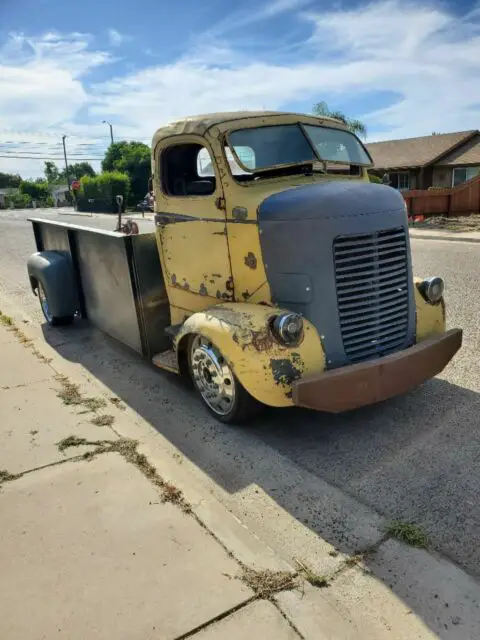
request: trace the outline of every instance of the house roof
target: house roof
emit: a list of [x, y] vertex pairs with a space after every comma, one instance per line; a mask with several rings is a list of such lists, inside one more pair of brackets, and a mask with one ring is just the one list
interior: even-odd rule
[[325, 123], [342, 129], [346, 126], [338, 120], [324, 116], [317, 116], [302, 114], [285, 112], [267, 111], [239, 111], [237, 112], [227, 112], [213, 113], [189, 117], [176, 121], [172, 122], [157, 130], [153, 138], [153, 148], [161, 139], [175, 135], [188, 134], [204, 135], [208, 129], [214, 126], [238, 120], [258, 118], [260, 126], [262, 123], [262, 119], [270, 118], [279, 116], [287, 121], [296, 122], [300, 121], [315, 124]]
[[480, 132], [476, 135], [457, 148], [455, 149], [446, 156], [441, 158], [438, 162], [439, 165], [446, 166], [469, 165], [469, 164], [480, 165]]
[[460, 146], [462, 150], [465, 142], [479, 134], [475, 129], [467, 131], [432, 135], [420, 137], [371, 143], [366, 146], [372, 157], [376, 168], [386, 169], [395, 168], [420, 167], [428, 165], [438, 160], [447, 153], [452, 152]]

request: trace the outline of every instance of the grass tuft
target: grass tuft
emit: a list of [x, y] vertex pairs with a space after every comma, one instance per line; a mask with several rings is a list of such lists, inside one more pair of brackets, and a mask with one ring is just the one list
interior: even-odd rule
[[318, 574], [305, 564], [297, 559], [295, 561], [298, 566], [299, 566], [300, 572], [309, 583], [313, 586], [320, 588], [324, 588], [329, 586], [329, 582], [327, 577], [321, 574]]
[[420, 527], [412, 523], [408, 523], [396, 520], [389, 523], [384, 532], [389, 536], [414, 547], [423, 548], [427, 548], [429, 544], [428, 536], [424, 533]]
[[90, 422], [96, 426], [112, 426], [115, 421], [115, 417], [111, 415], [106, 414], [102, 414], [95, 417]]
[[295, 574], [285, 571], [260, 570], [244, 567], [241, 578], [244, 583], [251, 588], [258, 597], [264, 599], [268, 599], [279, 592], [292, 589], [297, 587], [297, 583]]
[[4, 469], [0, 469], [0, 484], [4, 482], [6, 482], [14, 480], [18, 477], [16, 474], [13, 474]]

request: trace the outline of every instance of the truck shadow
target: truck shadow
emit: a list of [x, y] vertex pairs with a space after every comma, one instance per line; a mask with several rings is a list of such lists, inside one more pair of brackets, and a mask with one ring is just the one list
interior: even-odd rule
[[[385, 524], [392, 520], [416, 523], [429, 537], [433, 547], [475, 576], [480, 576], [480, 546], [477, 539], [480, 526], [480, 504], [477, 497], [480, 484], [480, 394], [437, 378], [412, 393], [376, 406], [336, 416], [297, 409], [267, 410], [252, 427], [234, 428], [219, 424], [206, 413], [190, 386], [174, 375], [159, 371], [122, 345], [82, 323], [76, 328], [56, 330], [44, 326], [45, 339], [62, 357], [82, 365], [166, 438], [220, 487], [232, 496], [255, 486], [292, 517], [333, 546], [338, 552], [352, 555], [367, 548], [382, 535]], [[405, 580], [379, 575], [374, 560], [371, 569], [382, 580], [441, 637], [468, 638], [462, 635], [448, 636], [432, 609], [420, 609], [418, 587], [406, 586]], [[371, 559], [368, 554], [364, 561], [368, 568]], [[252, 517], [263, 518], [261, 511]]]

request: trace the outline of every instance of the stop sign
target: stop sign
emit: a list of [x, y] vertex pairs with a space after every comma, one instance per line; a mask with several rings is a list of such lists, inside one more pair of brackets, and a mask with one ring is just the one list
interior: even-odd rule
[[73, 190], [79, 190], [81, 186], [80, 183], [81, 182], [77, 180], [73, 180], [75, 181], [72, 181], [71, 186]]

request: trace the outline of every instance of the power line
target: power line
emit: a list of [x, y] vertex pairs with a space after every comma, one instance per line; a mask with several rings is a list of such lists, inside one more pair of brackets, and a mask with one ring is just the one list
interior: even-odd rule
[[[49, 157], [27, 156], [20, 156], [8, 154], [0, 154], [0, 158], [21, 159], [40, 160], [51, 161], [60, 160], [64, 160], [64, 158], [60, 156], [56, 157]], [[69, 158], [74, 160], [91, 161], [101, 161], [105, 158], [87, 158], [83, 157], [69, 156]]]

